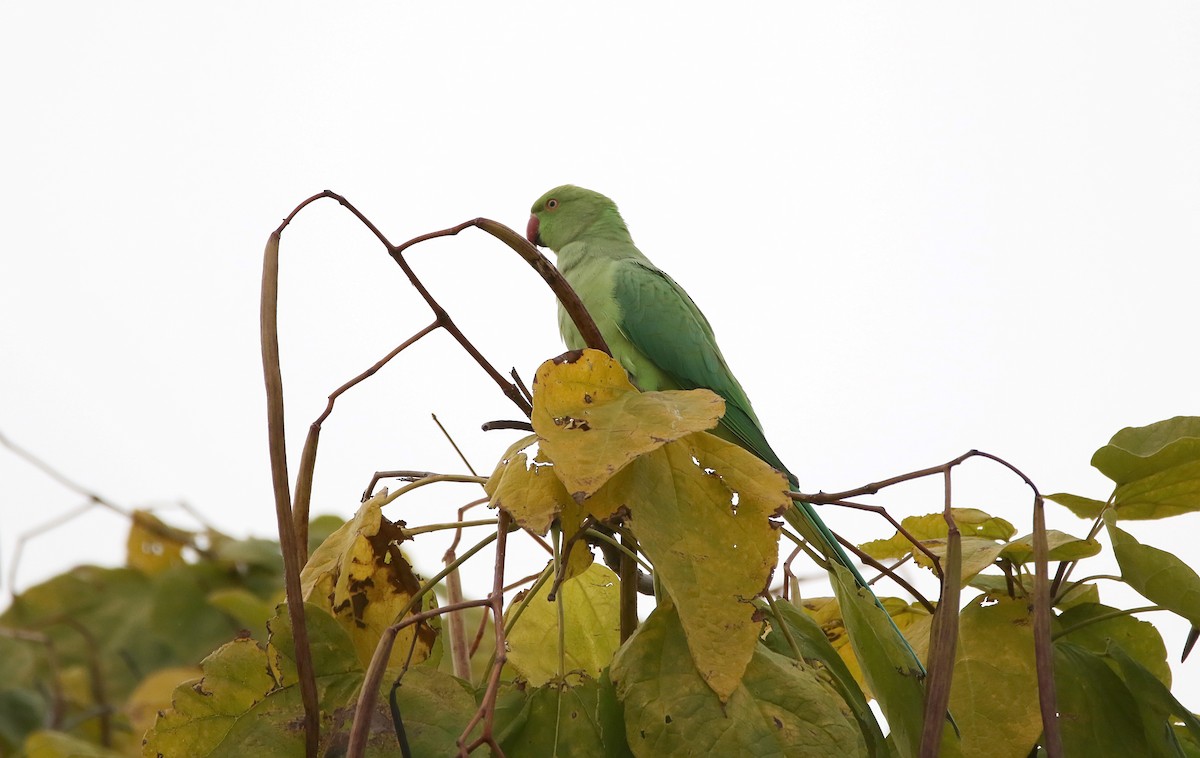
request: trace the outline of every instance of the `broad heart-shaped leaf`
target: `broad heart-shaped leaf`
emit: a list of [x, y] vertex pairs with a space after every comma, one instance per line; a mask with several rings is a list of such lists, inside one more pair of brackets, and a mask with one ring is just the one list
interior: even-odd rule
[[[542, 585], [508, 635], [508, 662], [523, 675], [530, 685], [538, 687], [561, 675], [579, 671], [594, 679], [609, 663], [620, 642], [619, 584], [616, 575], [605, 566], [593, 563], [585, 572], [562, 583], [554, 603], [547, 600], [552, 582]], [[564, 671], [559, 672], [558, 603], [562, 603], [565, 622]]]
[[1109, 444], [1097, 451], [1090, 462], [1118, 485], [1114, 495], [1114, 502], [1120, 519], [1147, 519], [1167, 517], [1200, 509], [1200, 417], [1177, 417], [1142, 427], [1126, 428], [1114, 435]]
[[[1047, 530], [1046, 535], [1049, 548], [1048, 559], [1052, 561], [1072, 561], [1096, 555], [1101, 551], [1101, 545], [1097, 540], [1080, 538], [1055, 530]], [[1007, 543], [999, 555], [1019, 565], [1033, 560], [1032, 533]]]
[[626, 743], [624, 722], [612, 683], [603, 675], [599, 681], [590, 677], [570, 677], [570, 684], [559, 682], [536, 688], [512, 687], [502, 689], [497, 704], [495, 733], [503, 751], [510, 758], [543, 758], [547, 756], [567, 756], [582, 758], [619, 758], [632, 755]]
[[[1010, 522], [977, 509], [953, 508], [951, 513], [963, 538], [977, 538], [990, 541], [1010, 539], [1016, 530]], [[913, 537], [920, 541], [946, 539], [949, 530], [942, 511], [918, 516], [910, 516], [902, 519], [901, 524]], [[899, 559], [914, 551], [914, 547], [906, 536], [897, 531], [891, 538], [872, 541], [859, 545], [867, 554], [878, 559]], [[917, 556], [923, 556], [919, 551], [915, 551]]]
[[[467, 683], [427, 664], [413, 667], [405, 671], [394, 694], [406, 739], [414, 756], [453, 755], [457, 753], [456, 742], [477, 709], [474, 693]], [[398, 755], [393, 737], [391, 755]]]
[[1137, 701], [1120, 677], [1107, 665], [1102, 657], [1084, 648], [1060, 641], [1054, 645], [1054, 670], [1059, 722], [1066, 756], [1150, 756], [1160, 754], [1147, 743], [1142, 727]]
[[761, 624], [754, 620], [753, 600], [765, 587], [777, 560], [778, 530], [769, 517], [791, 506], [785, 477], [742, 448], [707, 433], [698, 433], [676, 440], [636, 459], [583, 504], [601, 519], [622, 507], [628, 511], [627, 524], [654, 565], [656, 575], [677, 607], [698, 670], [722, 699], [735, 690], [758, 642]]
[[863, 692], [843, 657], [834, 649], [822, 628], [811, 616], [784, 599], [776, 599], [771, 607], [759, 600], [758, 606], [766, 612], [775, 612], [771, 624], [772, 629], [764, 641], [771, 650], [782, 655], [799, 659], [809, 665], [824, 667], [832, 678], [831, 682], [853, 713], [866, 743], [867, 754], [873, 758], [885, 758], [890, 755], [884, 736]]
[[547, 457], [554, 462], [559, 479], [576, 500], [590, 495], [634, 459], [682, 436], [713, 428], [724, 414], [724, 399], [709, 390], [672, 391], [640, 393], [630, 382], [624, 368], [605, 353], [588, 349], [541, 364], [535, 378], [532, 423]]
[[[387, 495], [384, 491], [362, 504], [355, 516], [336, 531], [313, 553], [300, 575], [305, 601], [323, 605], [342, 625], [353, 640], [364, 668], [369, 664], [384, 629], [397, 621], [397, 615], [406, 608], [421, 585], [397, 544], [407, 538], [403, 529], [382, 517], [381, 506]], [[389, 665], [398, 666], [407, 662], [418, 663], [427, 657], [436, 635], [432, 625], [422, 623], [402, 629], [395, 639]]]
[[1192, 622], [1193, 626], [1200, 626], [1200, 578], [1194, 570], [1173, 554], [1138, 542], [1133, 536], [1116, 526], [1116, 515], [1110, 510], [1105, 512], [1104, 518], [1122, 576], [1126, 583], [1149, 600], [1171, 610]]
[[[520, 526], [542, 535], [546, 533], [552, 521], [572, 501], [553, 468], [540, 452], [531, 463], [525, 452], [514, 452], [510, 449], [489, 480], [485, 488], [491, 497], [490, 506], [504, 508]], [[531, 445], [536, 439], [526, 438]]]
[[866, 745], [854, 719], [823, 673], [757, 644], [745, 678], [723, 704], [695, 669], [683, 628], [673, 605], [668, 601], [658, 607], [619, 651], [610, 671], [624, 709], [627, 738], [634, 755], [655, 758], [673, 756], [853, 756], [865, 754]]
[[1086, 603], [1070, 608], [1056, 618], [1056, 625], [1060, 640], [1102, 654], [1106, 652], [1110, 641], [1119, 644], [1123, 651], [1137, 660], [1141, 666], [1169, 687], [1172, 676], [1167, 660], [1167, 648], [1160, 634], [1154, 625], [1129, 615], [1113, 616], [1101, 621], [1086, 623], [1093, 618], [1115, 612], [1115, 608], [1097, 603]]
[[992, 601], [980, 595], [959, 614], [959, 633], [951, 694], [950, 709], [961, 730], [963, 755], [996, 758], [1023, 758], [1029, 754], [1042, 730], [1034, 655], [1032, 612], [1028, 600], [1003, 598]]
[[1093, 499], [1066, 493], [1057, 493], [1044, 496], [1046, 500], [1050, 500], [1066, 507], [1078, 517], [1089, 520], [1097, 518], [1107, 505], [1105, 502]]
[[[294, 643], [285, 605], [279, 608], [280, 614], [270, 623], [271, 639], [265, 652], [250, 638], [240, 638], [221, 647], [202, 662], [204, 678], [181, 685], [175, 690], [172, 709], [163, 713], [145, 739], [144, 755], [185, 756], [192, 758], [238, 758], [249, 755], [265, 758], [287, 758], [304, 753], [303, 714], [294, 659]], [[321, 716], [321, 744], [318, 755], [327, 754], [331, 747], [344, 743], [349, 726], [347, 715], [357, 698], [364, 676], [352, 643], [338, 622], [319, 606], [307, 604], [305, 610]], [[396, 742], [385, 700], [378, 708], [369, 730], [367, 756], [378, 757], [394, 754]]]

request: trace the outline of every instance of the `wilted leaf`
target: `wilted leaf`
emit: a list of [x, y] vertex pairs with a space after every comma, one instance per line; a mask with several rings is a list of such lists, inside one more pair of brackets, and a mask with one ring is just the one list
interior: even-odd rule
[[1169, 688], [1171, 681], [1171, 671], [1166, 659], [1167, 655], [1166, 645], [1158, 631], [1152, 624], [1130, 615], [1117, 616], [1085, 624], [1096, 617], [1109, 614], [1118, 609], [1097, 603], [1077, 605], [1057, 617], [1057, 625], [1061, 630], [1058, 639], [1102, 655], [1107, 651], [1110, 640], [1115, 642]]
[[1042, 730], [1034, 655], [1032, 613], [1028, 600], [1004, 598], [990, 601], [981, 596], [969, 604], [959, 616], [959, 633], [951, 694], [950, 709], [961, 730], [963, 755], [1021, 758], [1028, 755]]
[[[1087, 539], [1075, 537], [1057, 530], [1047, 530], [1046, 535], [1049, 548], [1048, 559], [1052, 561], [1072, 561], [1096, 555], [1101, 551], [1100, 543], [1094, 539]], [[1033, 560], [1032, 534], [1024, 536], [1005, 545], [1000, 555], [1016, 564], [1021, 564]]]
[[1134, 537], [1115, 525], [1116, 518], [1112, 511], [1106, 511], [1105, 521], [1122, 577], [1131, 587], [1148, 599], [1171, 610], [1189, 620], [1195, 626], [1200, 626], [1200, 578], [1194, 570], [1174, 555], [1165, 551], [1139, 543]]
[[[994, 564], [1004, 546], [988, 538], [965, 536], [960, 539], [961, 555], [961, 584], [964, 586], [976, 575]], [[944, 571], [947, 549], [947, 538], [936, 538], [922, 541], [927, 549], [940, 559]], [[914, 555], [915, 562], [925, 568], [932, 568], [932, 563], [924, 553], [918, 551]]]
[[1167, 517], [1200, 509], [1200, 417], [1176, 417], [1143, 427], [1126, 428], [1115, 434], [1108, 444], [1094, 454], [1091, 464], [1119, 485], [1114, 494], [1114, 502], [1120, 519], [1147, 519]]
[[[406, 538], [403, 530], [383, 517], [380, 510], [387, 493], [381, 493], [361, 505], [354, 518], [347, 522], [313, 553], [301, 574], [303, 596], [307, 602], [323, 605], [342, 625], [353, 641], [363, 667], [369, 664], [383, 632], [409, 604], [421, 585], [397, 544]], [[436, 633], [430, 625], [422, 623], [404, 628], [396, 637], [389, 665], [415, 664], [427, 658]], [[426, 610], [420, 603], [414, 612]], [[431, 593], [427, 601], [434, 601]]]
[[555, 603], [546, 600], [552, 583], [546, 582], [531, 600], [507, 638], [509, 650], [508, 660], [534, 688], [545, 684], [558, 676], [559, 660], [558, 602], [562, 603], [565, 622], [565, 669], [562, 674], [579, 671], [594, 679], [609, 663], [620, 642], [619, 591], [617, 577], [610, 569], [594, 563], [585, 572], [562, 583]]
[[707, 686], [693, 664], [682, 625], [671, 603], [660, 605], [617, 654], [611, 670], [617, 693], [624, 706], [626, 732], [631, 748], [636, 756], [767, 756], [778, 755], [822, 757], [862, 755], [866, 748], [855, 721], [840, 697], [817, 670], [757, 645], [745, 678], [724, 703]]
[[630, 383], [624, 367], [600, 351], [584, 350], [573, 362], [547, 361], [538, 369], [534, 385], [534, 407], [531, 419], [547, 457], [554, 462], [558, 476], [572, 496], [578, 499], [592, 494], [614, 475], [636, 458], [686, 435], [713, 428], [724, 413], [724, 399], [709, 390], [671, 391], [641, 393]]
[[743, 449], [709, 434], [700, 433], [677, 440], [637, 459], [584, 504], [590, 507], [595, 500], [604, 503], [601, 512], [618, 502], [630, 511], [629, 526], [655, 567], [656, 574], [677, 606], [697, 668], [717, 693], [726, 698], [736, 687], [758, 641], [760, 624], [754, 620], [753, 599], [764, 589], [777, 560], [778, 531], [768, 518], [791, 505], [783, 476]]
[[1044, 496], [1046, 500], [1050, 500], [1066, 507], [1078, 517], [1091, 520], [1099, 516], [1107, 504], [1102, 501], [1065, 493], [1058, 493]]

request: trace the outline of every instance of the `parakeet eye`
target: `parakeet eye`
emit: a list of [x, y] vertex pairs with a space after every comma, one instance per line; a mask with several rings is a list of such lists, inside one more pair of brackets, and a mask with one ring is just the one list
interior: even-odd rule
[[553, 198], [547, 200], [545, 206], [547, 210], [552, 210], [558, 207], [559, 204], [557, 200]]

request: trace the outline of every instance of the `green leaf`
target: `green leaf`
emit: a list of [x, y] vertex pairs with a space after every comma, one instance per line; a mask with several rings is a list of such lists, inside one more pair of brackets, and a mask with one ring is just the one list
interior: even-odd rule
[[1025, 758], [1042, 731], [1034, 656], [1032, 610], [1027, 600], [1003, 598], [994, 600], [981, 596], [969, 604], [959, 616], [959, 634], [951, 693], [950, 708], [961, 730], [963, 755], [985, 755], [994, 758]]
[[542, 758], [546, 756], [569, 756], [583, 758], [606, 758], [632, 755], [625, 741], [623, 723], [610, 717], [609, 713], [620, 707], [610, 685], [585, 676], [574, 684], [559, 683], [510, 693], [514, 701], [509, 707], [519, 706], [519, 714], [510, 721], [503, 721], [497, 716], [497, 737], [505, 754], [511, 758]]
[[[901, 756], [914, 756], [918, 752], [923, 722], [924, 689], [911, 654], [884, 611], [878, 607], [869, 592], [859, 587], [850, 571], [840, 565], [831, 564], [831, 579], [851, 645], [860, 664], [868, 687], [875, 696], [892, 730], [891, 736]], [[953, 740], [953, 732], [947, 724], [943, 740], [943, 755], [952, 755], [946, 741]]]
[[[620, 643], [619, 596], [618, 581], [615, 574], [605, 566], [593, 563], [585, 572], [562, 583], [555, 603], [546, 600], [553, 583], [546, 582], [528, 604], [524, 612], [507, 637], [509, 662], [533, 687], [539, 687], [568, 673], [578, 671], [595, 680], [608, 664]], [[565, 671], [559, 672], [558, 602], [562, 602], [565, 622]]]
[[[794, 658], [795, 654], [784, 632], [784, 626], [797, 647], [803, 663], [826, 668], [831, 676], [833, 685], [851, 710], [867, 743], [868, 756], [890, 756], [883, 734], [863, 692], [845, 661], [830, 643], [823, 630], [811, 616], [784, 599], [776, 599], [772, 607], [777, 614], [772, 623], [772, 628], [764, 643], [776, 653]], [[759, 607], [768, 612], [772, 606], [761, 602]]]
[[1140, 708], [1147, 742], [1153, 745], [1160, 744], [1162, 754], [1171, 754], [1178, 744], [1170, 728], [1172, 720], [1177, 719], [1182, 721], [1192, 740], [1200, 740], [1200, 721], [1171, 694], [1168, 685], [1131, 656], [1116, 643], [1109, 643], [1107, 655], [1118, 663], [1120, 674], [1129, 688]]
[[1106, 502], [1080, 496], [1064, 493], [1057, 493], [1044, 496], [1046, 499], [1067, 507], [1072, 513], [1081, 518], [1091, 520], [1097, 518], [1106, 506]]
[[[1093, 556], [1101, 551], [1100, 543], [1094, 539], [1079, 538], [1057, 530], [1047, 530], [1046, 534], [1049, 550], [1048, 559], [1052, 561], [1072, 561]], [[1033, 535], [1031, 534], [1007, 543], [999, 555], [1017, 564], [1022, 564], [1033, 560]]]
[[61, 732], [45, 730], [32, 733], [25, 742], [24, 751], [25, 758], [123, 758], [123, 754]]
[[414, 756], [454, 755], [457, 751], [456, 742], [477, 710], [474, 693], [467, 683], [449, 674], [440, 671], [427, 664], [410, 668], [404, 674], [395, 690], [395, 695], [406, 738]]
[[1194, 570], [1174, 555], [1165, 551], [1139, 543], [1132, 535], [1117, 527], [1115, 514], [1110, 510], [1105, 512], [1105, 521], [1122, 577], [1130, 586], [1149, 600], [1171, 610], [1189, 620], [1195, 626], [1200, 626], [1200, 578]]
[[705, 433], [697, 433], [665, 445], [631, 463], [585, 504], [598, 514], [620, 504], [630, 511], [626, 523], [655, 567], [656, 575], [673, 599], [685, 629], [690, 650], [703, 677], [722, 698], [728, 697], [738, 684], [758, 642], [761, 625], [754, 617], [753, 600], [766, 585], [777, 560], [778, 530], [769, 517], [791, 506], [785, 478], [743, 448]]
[[1136, 700], [1119, 676], [1107, 665], [1102, 657], [1084, 648], [1064, 642], [1054, 644], [1054, 668], [1060, 726], [1065, 754], [1069, 756], [1095, 756], [1102, 745], [1103, 755], [1120, 756], [1145, 756], [1153, 754], [1145, 739]]
[[1200, 509], [1200, 417], [1177, 417], [1146, 426], [1123, 429], [1093, 455], [1092, 464], [1118, 485], [1114, 495], [1114, 503], [1121, 519], [1142, 519], [1163, 518]]
[[632, 751], [636, 756], [818, 756], [863, 755], [866, 746], [852, 714], [821, 672], [758, 645], [747, 669], [747, 675], [723, 704], [694, 667], [684, 632], [675, 609], [669, 602], [659, 606], [617, 653], [611, 673], [624, 708], [626, 730]]
[[1169, 688], [1171, 682], [1171, 671], [1167, 661], [1167, 648], [1160, 634], [1153, 624], [1130, 615], [1121, 615], [1086, 624], [1091, 619], [1111, 613], [1117, 609], [1097, 603], [1078, 604], [1057, 617], [1057, 625], [1064, 631], [1058, 639], [1102, 655], [1112, 640]]

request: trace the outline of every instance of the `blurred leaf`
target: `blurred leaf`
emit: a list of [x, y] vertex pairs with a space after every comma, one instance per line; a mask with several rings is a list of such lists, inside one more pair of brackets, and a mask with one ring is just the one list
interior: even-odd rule
[[553, 581], [546, 582], [532, 599], [507, 637], [509, 663], [520, 672], [533, 687], [539, 687], [558, 677], [559, 657], [558, 602], [562, 602], [565, 622], [565, 670], [562, 674], [579, 671], [595, 680], [609, 663], [619, 644], [619, 594], [617, 577], [610, 569], [593, 563], [584, 573], [561, 584], [556, 602], [546, 601]]
[[[1052, 561], [1071, 561], [1078, 560], [1098, 554], [1101, 550], [1100, 543], [1094, 539], [1087, 539], [1075, 537], [1057, 530], [1047, 530], [1046, 535], [1049, 548], [1048, 559]], [[1001, 552], [1000, 556], [1018, 564], [1022, 564], [1033, 560], [1032, 533], [1008, 543]]]
[[274, 613], [274, 607], [278, 604], [279, 598], [274, 601], [262, 599], [253, 593], [243, 588], [227, 588], [212, 592], [207, 597], [208, 602], [215, 608], [219, 609], [235, 619], [241, 628], [252, 632], [265, 631], [265, 625]]
[[624, 368], [610, 357], [597, 350], [584, 350], [573, 362], [546, 361], [538, 370], [534, 382], [534, 406], [531, 422], [542, 441], [541, 448], [555, 465], [558, 477], [576, 499], [593, 494], [610, 478], [635, 459], [685, 435], [713, 428], [724, 413], [724, 400], [710, 390], [640, 392], [631, 384]]
[[126, 562], [129, 567], [137, 569], [147, 574], [155, 574], [174, 566], [183, 565], [185, 561], [182, 554], [183, 548], [190, 540], [190, 533], [170, 527], [156, 516], [148, 511], [135, 510], [132, 515], [126, 546]]
[[42, 727], [47, 721], [48, 702], [43, 694], [33, 689], [20, 689], [4, 687], [0, 689], [0, 755], [16, 755], [27, 736]]
[[1173, 554], [1140, 543], [1131, 535], [1115, 525], [1116, 517], [1110, 509], [1105, 514], [1105, 521], [1122, 577], [1131, 587], [1152, 602], [1167, 608], [1189, 620], [1194, 625], [1200, 625], [1200, 578], [1195, 571]]
[[611, 672], [619, 699], [624, 703], [625, 725], [631, 749], [636, 756], [757, 756], [780, 755], [821, 757], [864, 754], [865, 744], [852, 714], [822, 673], [802, 663], [772, 652], [763, 646], [757, 646], [744, 678], [723, 704], [695, 669], [682, 625], [670, 602], [660, 605], [617, 653]]
[[1046, 500], [1050, 500], [1066, 507], [1078, 517], [1089, 520], [1097, 518], [1107, 505], [1105, 502], [1080, 496], [1064, 493], [1043, 496]]
[[778, 530], [769, 517], [791, 506], [783, 476], [742, 448], [705, 433], [698, 433], [665, 445], [633, 461], [584, 504], [595, 509], [594, 503], [620, 503], [630, 511], [627, 524], [654, 566], [657, 577], [674, 600], [699, 672], [723, 699], [736, 688], [758, 642], [761, 625], [754, 617], [753, 599], [764, 589], [777, 561]]
[[47, 730], [31, 733], [24, 746], [24, 758], [125, 758], [123, 753], [108, 749], [65, 733]]
[[1146, 756], [1154, 754], [1145, 739], [1140, 721], [1137, 702], [1119, 676], [1107, 665], [1102, 657], [1084, 648], [1064, 642], [1054, 644], [1054, 670], [1060, 726], [1065, 754], [1069, 756], [1097, 755], [1102, 746], [1103, 754], [1114, 756]]
[[1076, 606], [1059, 615], [1057, 621], [1063, 632], [1057, 639], [1103, 655], [1108, 648], [1109, 641], [1117, 643], [1126, 653], [1134, 658], [1169, 688], [1171, 681], [1171, 671], [1167, 661], [1167, 648], [1159, 632], [1151, 623], [1129, 615], [1116, 616], [1100, 621], [1084, 624], [1090, 620], [1117, 610], [1109, 606], [1090, 603]]
[[1114, 503], [1120, 519], [1150, 519], [1167, 517], [1200, 509], [1200, 417], [1177, 417], [1142, 427], [1126, 428], [1115, 434], [1108, 444], [1097, 451], [1090, 462], [1118, 485], [1114, 495]]
[[950, 709], [961, 730], [963, 754], [1001, 758], [1023, 758], [1028, 755], [1042, 730], [1034, 655], [1032, 610], [1028, 601], [1005, 598], [994, 600], [981, 596], [966, 606], [959, 618], [959, 633], [950, 703]]
[[[382, 517], [381, 508], [387, 494], [381, 493], [362, 504], [355, 516], [336, 531], [313, 553], [300, 575], [305, 601], [322, 605], [340, 622], [352, 639], [364, 669], [369, 663], [385, 628], [396, 622], [422, 585], [397, 545], [407, 538], [402, 528]], [[427, 658], [436, 634], [431, 624], [421, 623], [401, 630], [395, 639], [388, 666], [399, 666], [409, 661], [414, 665]], [[419, 603], [413, 612], [420, 612], [427, 607]], [[434, 596], [431, 592], [425, 601], [434, 602]]]

